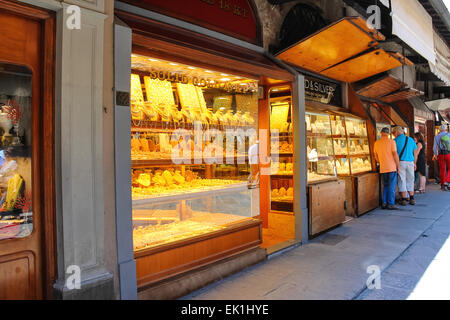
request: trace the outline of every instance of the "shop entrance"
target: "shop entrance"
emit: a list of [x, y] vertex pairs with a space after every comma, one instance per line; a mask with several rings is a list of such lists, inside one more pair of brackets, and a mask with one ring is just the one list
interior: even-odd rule
[[280, 85], [269, 88], [269, 108], [270, 138], [271, 171], [270, 174], [270, 210], [268, 216], [267, 227], [263, 229], [263, 239], [262, 248], [268, 248], [286, 242], [295, 238], [294, 192], [294, 142], [292, 116], [292, 95], [290, 85]]
[[[43, 299], [49, 291], [45, 269], [50, 273], [54, 270], [53, 264], [49, 265], [47, 250], [54, 247], [54, 241], [45, 242], [53, 237], [53, 225], [48, 214], [52, 212], [53, 196], [48, 193], [53, 187], [53, 139], [52, 132], [53, 122], [47, 122], [43, 114], [49, 114], [48, 119], [52, 119], [52, 110], [46, 108], [52, 106], [53, 86], [49, 84], [48, 94], [44, 93], [43, 86], [52, 74], [52, 69], [48, 69], [48, 76], [43, 76], [47, 64], [43, 62], [43, 56], [53, 61], [52, 49], [48, 51], [42, 41], [49, 30], [53, 29], [53, 19], [48, 13], [29, 6], [24, 6], [6, 1], [0, 1], [0, 72], [0, 251], [0, 300], [15, 299]], [[49, 141], [44, 142], [42, 137], [47, 137]], [[46, 162], [46, 169], [42, 166]], [[44, 227], [44, 220], [48, 222]]]

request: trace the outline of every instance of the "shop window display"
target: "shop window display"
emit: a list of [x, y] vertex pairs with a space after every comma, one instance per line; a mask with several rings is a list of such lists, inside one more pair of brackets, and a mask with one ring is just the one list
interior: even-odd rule
[[332, 132], [332, 125], [329, 114], [323, 114], [307, 112], [306, 117], [307, 145], [308, 175], [308, 183], [317, 182], [332, 178], [336, 178], [336, 170], [335, 153], [333, 145], [336, 142], [333, 137]]
[[359, 119], [354, 118], [346, 117], [346, 125], [348, 141], [349, 157], [350, 161], [351, 173], [355, 174], [372, 171], [372, 167], [368, 136], [367, 131], [366, 121]]
[[132, 122], [131, 139], [133, 220], [134, 250], [142, 250], [224, 230], [240, 224], [255, 221], [259, 215], [259, 203], [255, 198], [258, 186], [257, 170], [249, 164], [249, 149], [258, 145], [257, 131], [258, 127], [258, 81], [224, 73], [134, 54], [132, 58], [131, 93], [131, 116]]
[[272, 135], [271, 138], [271, 154], [272, 158], [271, 169], [271, 208], [272, 212], [282, 212], [293, 213], [294, 191], [293, 179], [294, 173], [293, 164], [294, 160], [293, 147], [292, 100], [290, 87], [275, 87], [270, 90], [270, 127]]
[[32, 73], [29, 68], [7, 64], [0, 64], [0, 173], [0, 240], [29, 237], [33, 230], [31, 162], [31, 93]]

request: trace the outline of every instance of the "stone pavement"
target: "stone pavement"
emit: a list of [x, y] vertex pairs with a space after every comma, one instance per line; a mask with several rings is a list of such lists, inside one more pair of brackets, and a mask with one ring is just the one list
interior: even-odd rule
[[[440, 192], [437, 185], [430, 185], [427, 194], [416, 196], [417, 205], [405, 207], [400, 211], [384, 211], [379, 209], [351, 221], [315, 239], [303, 246], [272, 256], [266, 261], [190, 294], [182, 299], [217, 300], [305, 300], [318, 299], [322, 300], [337, 299], [412, 299], [443, 298], [449, 299], [450, 274], [450, 192]], [[381, 273], [381, 290], [368, 290], [366, 284], [370, 275], [367, 271], [369, 266], [379, 266]]]

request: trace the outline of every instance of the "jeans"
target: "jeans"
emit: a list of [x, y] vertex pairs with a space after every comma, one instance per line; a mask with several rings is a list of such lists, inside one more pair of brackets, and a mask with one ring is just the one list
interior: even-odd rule
[[397, 182], [397, 172], [392, 172], [390, 173], [383, 173], [381, 174], [384, 187], [383, 194], [383, 204], [391, 205], [395, 205], [395, 198]]

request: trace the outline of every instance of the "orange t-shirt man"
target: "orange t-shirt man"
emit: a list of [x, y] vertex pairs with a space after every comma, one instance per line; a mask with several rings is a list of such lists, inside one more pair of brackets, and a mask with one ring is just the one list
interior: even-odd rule
[[377, 160], [380, 164], [380, 173], [389, 173], [397, 171], [397, 165], [395, 156], [397, 155], [397, 147], [395, 141], [389, 138], [387, 134], [382, 133], [382, 138], [375, 142], [374, 148], [374, 152]]

